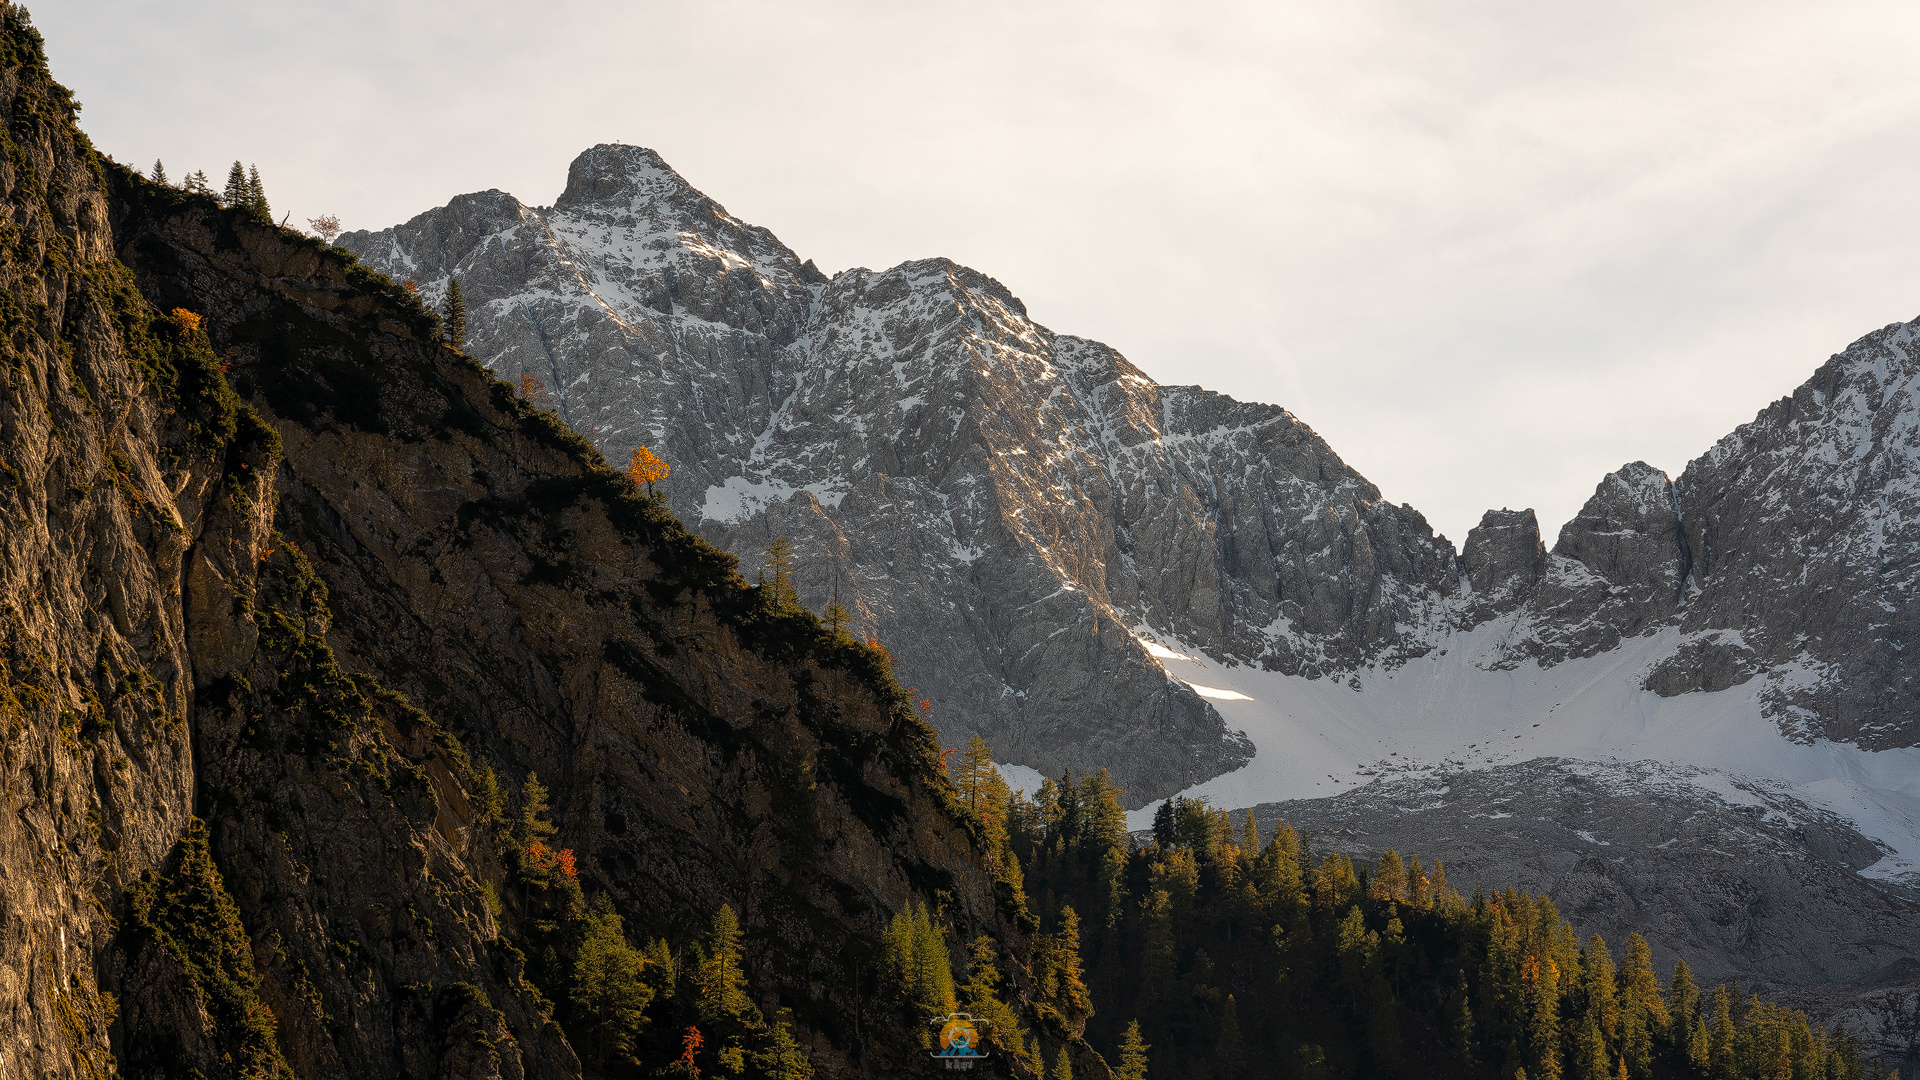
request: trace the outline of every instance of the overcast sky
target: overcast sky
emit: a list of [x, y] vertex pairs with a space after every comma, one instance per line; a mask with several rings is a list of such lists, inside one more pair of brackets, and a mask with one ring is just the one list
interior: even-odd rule
[[556, 198], [573, 155], [599, 141], [650, 145], [706, 193], [831, 271], [943, 254], [1000, 278], [1050, 328], [1108, 341], [1159, 380], [1288, 406], [1396, 502], [1410, 502], [1458, 544], [1486, 507], [1536, 507], [1549, 543], [1605, 472], [1638, 458], [1672, 473], [1864, 332], [1920, 315], [1920, 6], [1891, 2], [1379, 2], [1143, 3], [553, 0], [543, 4], [386, 0], [42, 0], [28, 5], [98, 147], [123, 162], [221, 178], [235, 157], [258, 164], [276, 212], [338, 214], [350, 228], [384, 228], [465, 192], [497, 187], [538, 205]]

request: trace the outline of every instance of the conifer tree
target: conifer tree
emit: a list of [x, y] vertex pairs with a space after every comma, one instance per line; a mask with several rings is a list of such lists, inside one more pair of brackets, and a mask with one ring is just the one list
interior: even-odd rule
[[1369, 888], [1369, 896], [1377, 902], [1397, 902], [1405, 899], [1407, 892], [1407, 878], [1405, 865], [1400, 855], [1394, 849], [1389, 849], [1381, 856]]
[[1166, 889], [1151, 889], [1143, 903], [1143, 927], [1138, 946], [1140, 959], [1137, 1003], [1142, 1013], [1156, 1020], [1162, 1015], [1162, 999], [1173, 989], [1171, 985], [1176, 969], [1172, 900]]
[[634, 1056], [634, 1045], [645, 1023], [645, 1012], [656, 991], [645, 978], [648, 958], [626, 941], [622, 922], [606, 893], [599, 894], [585, 919], [585, 931], [575, 964], [575, 984], [572, 997], [586, 1039], [580, 1040], [589, 1060], [602, 1069], [614, 1062], [626, 1065], [640, 1064]]
[[721, 1022], [750, 1023], [759, 1021], [758, 1011], [745, 991], [746, 977], [742, 967], [741, 933], [737, 917], [729, 905], [723, 903], [714, 917], [705, 947], [705, 957], [693, 975], [699, 999], [696, 1007], [701, 1023], [718, 1026]]
[[955, 1008], [955, 993], [946, 941], [925, 905], [910, 901], [906, 910], [895, 916], [883, 937], [883, 964], [906, 999], [920, 1012], [928, 1016], [949, 1013]]
[[[1603, 1041], [1608, 1044], [1616, 1043], [1619, 1033], [1619, 1007], [1616, 988], [1615, 969], [1608, 946], [1597, 933], [1590, 937], [1581, 957], [1579, 990], [1583, 1011], [1594, 1019]], [[1611, 1066], [1603, 1062], [1599, 1080], [1605, 1080]]]
[[1523, 969], [1527, 1015], [1526, 1039], [1531, 1075], [1541, 1080], [1560, 1080], [1562, 1073], [1560, 1050], [1561, 1031], [1558, 1013], [1559, 993], [1559, 968], [1551, 957], [1529, 956]]
[[1708, 1057], [1708, 1074], [1711, 1080], [1739, 1080], [1739, 1067], [1736, 1043], [1737, 1033], [1731, 1013], [1732, 996], [1723, 984], [1716, 987], [1713, 1002], [1713, 1018], [1709, 1036]]
[[231, 165], [222, 198], [222, 204], [231, 209], [247, 209], [251, 200], [251, 193], [245, 168], [240, 161], [236, 160]]
[[1632, 1080], [1647, 1080], [1652, 1074], [1655, 1036], [1665, 1036], [1672, 1023], [1651, 959], [1650, 947], [1638, 931], [1628, 935], [1617, 979], [1621, 1030], [1619, 1039], [1622, 1060]]
[[1118, 1067], [1114, 1074], [1116, 1080], [1147, 1080], [1150, 1047], [1143, 1039], [1138, 1021], [1130, 1021], [1122, 1040]]
[[1474, 1021], [1470, 1001], [1470, 990], [1465, 971], [1456, 973], [1455, 987], [1446, 1008], [1446, 1033], [1450, 1058], [1450, 1075], [1456, 1080], [1465, 1080], [1474, 1073]]
[[165, 168], [161, 160], [156, 159], [152, 169], [151, 179], [154, 183], [165, 186], [170, 186]]
[[973, 1016], [987, 1022], [989, 1037], [993, 1039], [1011, 1056], [1031, 1066], [1023, 1029], [1015, 1013], [1001, 997], [999, 991], [1002, 978], [995, 961], [998, 947], [992, 936], [980, 935], [970, 946], [969, 980], [959, 988], [959, 998], [964, 1009]]
[[1216, 1054], [1220, 1076], [1227, 1080], [1241, 1080], [1245, 1073], [1245, 1059], [1244, 1046], [1239, 1024], [1237, 1003], [1234, 995], [1228, 994], [1223, 1005]]
[[991, 835], [995, 826], [1001, 824], [995, 781], [1003, 782], [993, 760], [991, 748], [977, 732], [970, 737], [961, 755], [959, 771], [954, 779], [962, 806], [985, 824]]
[[767, 595], [776, 607], [788, 607], [798, 603], [797, 593], [791, 579], [793, 560], [790, 545], [784, 537], [774, 537], [764, 552], [765, 564], [760, 574], [758, 583], [768, 590]]
[[247, 183], [247, 205], [257, 219], [271, 223], [271, 211], [256, 164], [249, 168]]
[[756, 1067], [770, 1080], [812, 1080], [814, 1073], [810, 1060], [792, 1035], [787, 1022], [783, 1019], [772, 1026], [765, 1049], [753, 1055]]
[[1048, 1080], [1072, 1080], [1073, 1074], [1070, 1059], [1071, 1045], [1064, 1045], [1060, 1050], [1051, 1069], [1047, 1073]]
[[1689, 967], [1683, 959], [1677, 959], [1671, 976], [1668, 994], [1669, 1012], [1674, 1029], [1671, 1038], [1674, 1043], [1684, 1043], [1686, 1031], [1699, 1016], [1700, 1008], [1700, 996]]
[[846, 635], [851, 618], [847, 609], [842, 603], [839, 595], [840, 575], [838, 567], [836, 568], [832, 594], [828, 604], [822, 615], [822, 622], [832, 637], [838, 639]]
[[523, 847], [530, 847], [536, 843], [542, 843], [557, 832], [557, 827], [545, 817], [549, 810], [548, 791], [538, 780], [537, 773], [529, 772], [522, 789], [520, 824], [520, 839]]
[[1080, 918], [1072, 905], [1063, 905], [1060, 914], [1060, 927], [1055, 937], [1055, 948], [1059, 963], [1059, 998], [1064, 1012], [1083, 1019], [1093, 1014], [1092, 1004], [1084, 978], [1085, 974], [1080, 952]]
[[1593, 1012], [1588, 1010], [1580, 1022], [1573, 1049], [1573, 1080], [1611, 1080], [1611, 1071], [1605, 1045], [1599, 1025]]
[[443, 309], [442, 330], [443, 341], [457, 351], [464, 351], [467, 331], [467, 310], [458, 279], [450, 278]]
[[1431, 885], [1418, 855], [1410, 855], [1407, 860], [1406, 868], [1407, 884], [1407, 903], [1416, 909], [1425, 910], [1432, 906]]
[[1155, 845], [1164, 848], [1171, 848], [1177, 841], [1177, 831], [1174, 800], [1170, 798], [1162, 801], [1155, 811], [1152, 821], [1152, 829]]

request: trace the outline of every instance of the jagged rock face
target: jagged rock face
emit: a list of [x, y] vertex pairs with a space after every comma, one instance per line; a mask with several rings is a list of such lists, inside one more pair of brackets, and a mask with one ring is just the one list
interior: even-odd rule
[[978, 730], [1007, 758], [1045, 768], [1110, 766], [1140, 801], [1236, 766], [1247, 750], [1203, 702], [1164, 678], [1126, 632], [1143, 626], [1229, 661], [1315, 677], [1400, 665], [1487, 621], [1509, 622], [1495, 669], [1597, 655], [1666, 625], [1694, 635], [1646, 674], [1646, 686], [1663, 694], [1716, 691], [1765, 673], [1770, 713], [1791, 731], [1893, 747], [1920, 737], [1904, 651], [1910, 536], [1913, 328], [1894, 328], [1859, 343], [1800, 390], [1691, 465], [1678, 482], [1638, 461], [1608, 476], [1549, 553], [1531, 511], [1490, 511], [1457, 557], [1412, 508], [1392, 505], [1287, 411], [1150, 381], [1108, 347], [1041, 328], [998, 282], [940, 259], [823, 277], [764, 231], [736, 221], [645, 149], [601, 145], [577, 159], [556, 207], [536, 210], [497, 192], [461, 197], [398, 228], [341, 238], [368, 263], [440, 295], [456, 275], [474, 304], [472, 352], [507, 379], [534, 373], [553, 389], [559, 411], [617, 461], [644, 442], [676, 467], [666, 487], [676, 511], [754, 570], [773, 536], [796, 542], [800, 594], [816, 608], [838, 595], [861, 626], [893, 647], [904, 675], [930, 697], [949, 745]]
[[[724, 555], [688, 533], [563, 429], [429, 336], [430, 319], [396, 288], [322, 245], [138, 178], [93, 156], [22, 12], [0, 8], [0, 108], [15, 155], [0, 163], [0, 196], [20, 233], [0, 263], [9, 345], [0, 397], [0, 762], [10, 809], [0, 820], [0, 1041], [8, 1074], [59, 1077], [125, 1075], [510, 1077], [580, 1076], [580, 1062], [530, 981], [520, 947], [550, 914], [506, 876], [513, 842], [479, 795], [483, 762], [510, 788], [536, 770], [552, 789], [558, 846], [578, 851], [582, 886], [612, 897], [632, 936], [688, 941], [723, 902], [740, 911], [754, 989], [768, 1010], [788, 1005], [821, 1076], [898, 1072], [919, 1031], [876, 998], [871, 967], [881, 928], [911, 897], [944, 903], [957, 933], [999, 937], [1016, 999], [1030, 944], [938, 779], [937, 745], [872, 650], [827, 638], [810, 618], [770, 613]], [[1105, 1073], [1081, 1043], [1075, 1061]]]
[[1648, 669], [1644, 686], [1662, 695], [1718, 691], [1764, 677], [1763, 707], [1791, 738], [1823, 737], [1879, 750], [1920, 744], [1920, 684], [1906, 649], [1920, 620], [1912, 585], [1920, 570], [1920, 476], [1913, 465], [1920, 438], [1918, 324], [1909, 322], [1868, 335], [1831, 360], [1791, 396], [1775, 403], [1691, 463], [1676, 482], [1639, 462], [1608, 476], [1559, 539], [1549, 568], [1514, 611], [1509, 662], [1550, 662], [1605, 652], [1626, 636], [1677, 625], [1687, 636], [1671, 654]]
[[[1138, 803], [1238, 766], [1248, 748], [1191, 689], [1169, 680], [1128, 631], [1155, 625], [1243, 662], [1314, 674], [1424, 653], [1426, 630], [1444, 626], [1456, 576], [1451, 548], [1410, 508], [1390, 504], [1291, 414], [1187, 387], [1158, 387], [1108, 347], [1041, 328], [997, 281], [941, 259], [839, 274], [827, 283], [763, 231], [740, 225], [643, 149], [601, 146], [581, 155], [555, 208], [536, 211], [495, 194], [466, 196], [390, 231], [343, 236], [341, 244], [390, 274], [417, 278], [434, 298], [455, 275], [474, 309], [473, 352], [509, 380], [529, 371], [563, 390], [564, 415], [616, 460], [644, 442], [676, 466], [667, 488], [675, 509], [754, 568], [772, 536], [795, 541], [801, 597], [818, 608], [836, 594], [896, 654], [903, 677], [930, 696], [946, 742], [983, 732], [1005, 757], [1048, 769], [1111, 767]], [[485, 205], [489, 224], [467, 223]]]
[[1774, 785], [1648, 762], [1602, 764], [1549, 758], [1485, 771], [1387, 780], [1336, 797], [1261, 806], [1255, 814], [1263, 826], [1278, 818], [1306, 831], [1316, 853], [1333, 849], [1373, 859], [1389, 848], [1443, 861], [1448, 879], [1457, 890], [1520, 888], [1548, 894], [1581, 934], [1600, 933], [1617, 952], [1632, 931], [1649, 938], [1663, 976], [1682, 957], [1708, 986], [1726, 979], [1766, 994], [1789, 990], [1828, 1022], [1854, 1007], [1854, 987], [1882, 987], [1889, 976], [1906, 985], [1920, 956], [1920, 904], [1873, 887], [1854, 873], [1882, 858], [1877, 846], [1843, 820], [1800, 801]]
[[1823, 365], [1812, 378], [1691, 463], [1679, 479], [1686, 549], [1691, 557], [1693, 587], [1680, 625], [1701, 637], [1707, 657], [1698, 665], [1706, 685], [1764, 671], [1768, 704], [1786, 729], [1806, 737], [1820, 736], [1876, 749], [1920, 744], [1920, 661], [1911, 655], [1920, 623], [1920, 600], [1913, 591], [1920, 562], [1920, 326], [1920, 322], [1893, 325], [1861, 339]]
[[1465, 582], [1473, 597], [1473, 605], [1468, 610], [1468, 625], [1474, 625], [1517, 607], [1547, 571], [1548, 561], [1536, 516], [1531, 509], [1516, 511], [1503, 509], [1486, 511], [1480, 524], [1471, 530], [1460, 554]]

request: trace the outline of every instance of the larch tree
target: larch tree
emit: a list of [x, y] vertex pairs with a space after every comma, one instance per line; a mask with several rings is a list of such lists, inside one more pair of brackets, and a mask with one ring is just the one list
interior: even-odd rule
[[1426, 910], [1432, 906], [1432, 898], [1429, 881], [1424, 868], [1418, 855], [1409, 855], [1406, 865], [1407, 889], [1407, 903], [1417, 909]]
[[1114, 1074], [1115, 1080], [1147, 1080], [1149, 1060], [1148, 1055], [1150, 1047], [1143, 1039], [1138, 1021], [1130, 1021], [1122, 1040], [1118, 1067]]
[[522, 788], [520, 827], [520, 840], [523, 847], [529, 848], [536, 844], [543, 843], [555, 834], [557, 827], [545, 818], [549, 810], [548, 789], [540, 783], [536, 772], [529, 772]]
[[1732, 997], [1723, 983], [1716, 988], [1713, 1000], [1713, 1016], [1708, 1045], [1708, 1074], [1712, 1080], [1741, 1080], [1737, 1053], [1737, 1030], [1731, 1015]]
[[758, 1020], [757, 1011], [746, 991], [746, 976], [742, 966], [741, 931], [737, 917], [730, 905], [723, 904], [715, 914], [706, 943], [706, 958], [693, 975], [700, 998], [697, 1007], [702, 1024], [716, 1025], [723, 1021], [752, 1023]]
[[987, 825], [990, 833], [999, 822], [999, 802], [995, 785], [1000, 776], [993, 760], [991, 748], [979, 734], [975, 733], [970, 738], [961, 755], [959, 770], [955, 778], [962, 806]]
[[1092, 1015], [1092, 1002], [1085, 980], [1085, 971], [1080, 952], [1080, 934], [1081, 920], [1072, 905], [1063, 905], [1060, 912], [1060, 926], [1054, 941], [1059, 967], [1059, 999], [1064, 1011], [1071, 1017], [1083, 1019]]
[[1578, 992], [1583, 1002], [1585, 1012], [1593, 1017], [1604, 1041], [1609, 1044], [1615, 1043], [1619, 1035], [1619, 1012], [1615, 969], [1608, 946], [1598, 933], [1590, 936], [1583, 954]]
[[1003, 980], [996, 963], [998, 946], [992, 936], [980, 935], [970, 946], [969, 980], [958, 988], [959, 1001], [970, 1015], [987, 1022], [988, 1034], [1009, 1056], [1031, 1065], [1025, 1035], [1012, 1008], [1000, 997], [999, 988]]
[[777, 607], [788, 607], [798, 604], [797, 593], [792, 582], [793, 558], [790, 545], [784, 537], [774, 537], [763, 552], [765, 564], [760, 574], [758, 583], [768, 590], [767, 595]]
[[946, 940], [926, 905], [911, 900], [907, 909], [894, 917], [883, 937], [883, 964], [904, 998], [920, 1012], [929, 1016], [950, 1013], [956, 1007], [955, 990]]
[[1621, 964], [1616, 975], [1620, 1014], [1620, 1047], [1624, 1064], [1632, 1080], [1647, 1080], [1652, 1074], [1655, 1036], [1667, 1033], [1671, 1020], [1651, 958], [1650, 946], [1637, 931], [1627, 937]]
[[852, 616], [841, 600], [839, 592], [840, 572], [836, 566], [834, 585], [830, 601], [822, 614], [822, 621], [829, 634], [838, 639], [847, 635]]
[[1234, 995], [1228, 994], [1222, 1009], [1216, 1053], [1221, 1075], [1227, 1080], [1243, 1080], [1245, 1067], [1245, 1051], [1238, 1018], [1238, 1007]]
[[1377, 902], [1397, 902], [1405, 899], [1407, 892], [1407, 877], [1405, 865], [1400, 855], [1394, 849], [1388, 849], [1382, 856], [1377, 865], [1372, 880], [1369, 884], [1369, 897]]
[[602, 892], [585, 918], [585, 930], [576, 961], [572, 999], [587, 1035], [583, 1048], [593, 1065], [604, 1070], [611, 1062], [630, 1067], [640, 1064], [634, 1054], [635, 1043], [646, 1022], [645, 1011], [656, 994], [647, 977], [648, 956], [627, 943], [621, 918], [615, 911], [608, 895]]
[[442, 336], [445, 343], [457, 351], [464, 351], [467, 331], [467, 311], [458, 278], [450, 278], [448, 288], [443, 307]]

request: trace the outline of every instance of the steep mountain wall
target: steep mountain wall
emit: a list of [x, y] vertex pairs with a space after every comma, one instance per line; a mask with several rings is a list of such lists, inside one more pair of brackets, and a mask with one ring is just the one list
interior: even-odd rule
[[523, 954], [543, 942], [568, 950], [553, 903], [511, 873], [517, 849], [489, 791], [539, 773], [553, 793], [554, 847], [575, 851], [584, 893], [610, 896], [633, 936], [688, 942], [724, 902], [740, 912], [750, 984], [768, 1014], [787, 1008], [821, 1076], [896, 1071], [919, 1043], [918, 1021], [875, 996], [878, 934], [910, 898], [943, 902], [956, 932], [996, 937], [1017, 999], [1030, 940], [939, 775], [936, 743], [876, 654], [774, 604], [569, 432], [432, 337], [433, 321], [403, 291], [322, 245], [119, 170], [86, 145], [23, 12], [0, 7], [0, 97], [9, 151], [0, 171], [9, 224], [0, 280], [8, 347], [0, 419], [0, 625], [5, 625], [0, 762], [10, 812], [0, 818], [0, 1045], [8, 1075], [300, 1076], [571, 1076], [582, 1066], [552, 1012], [552, 959]]
[[947, 744], [981, 731], [1006, 757], [1049, 769], [1111, 767], [1139, 803], [1244, 763], [1248, 747], [1192, 689], [1167, 677], [1130, 631], [1144, 624], [1176, 631], [1240, 661], [1317, 674], [1419, 654], [1446, 625], [1456, 575], [1451, 547], [1408, 507], [1391, 505], [1291, 414], [1191, 388], [1158, 387], [1109, 348], [1039, 327], [999, 282], [941, 259], [825, 277], [688, 185], [649, 150], [601, 145], [580, 156], [552, 209], [531, 208], [497, 191], [464, 197], [386, 232], [349, 234], [340, 243], [392, 276], [416, 279], [432, 300], [457, 276], [473, 310], [473, 351], [506, 378], [539, 377], [564, 417], [617, 460], [644, 443], [676, 466], [666, 488], [675, 510], [750, 566], [775, 535], [795, 541], [802, 598], [821, 608], [836, 592], [896, 654], [903, 677], [931, 696]]
[[1319, 678], [1397, 667], [1489, 622], [1508, 627], [1494, 669], [1598, 655], [1661, 627], [1682, 626], [1688, 638], [1645, 679], [1661, 695], [1717, 691], [1765, 672], [1767, 711], [1797, 739], [1823, 735], [1878, 748], [1920, 739], [1898, 636], [1908, 563], [1915, 548], [1909, 536], [1912, 332], [1894, 327], [1856, 345], [1803, 388], [1691, 465], [1678, 483], [1641, 462], [1609, 475], [1550, 552], [1531, 511], [1491, 511], [1456, 554], [1412, 508], [1390, 504], [1291, 413], [1187, 387], [1159, 387], [1105, 345], [1050, 332], [992, 278], [939, 259], [825, 277], [761, 229], [738, 222], [646, 149], [600, 145], [579, 156], [554, 207], [532, 208], [499, 191], [465, 196], [393, 229], [341, 238], [371, 266], [418, 281], [432, 300], [457, 276], [474, 307], [474, 352], [500, 374], [540, 378], [562, 416], [618, 461], [639, 444], [660, 451], [677, 469], [666, 488], [677, 512], [752, 568], [776, 535], [795, 542], [801, 596], [817, 608], [838, 595], [898, 656], [903, 676], [931, 696], [947, 744], [981, 731], [1005, 758], [1045, 769], [1111, 767], [1140, 802], [1243, 765], [1250, 747], [1134, 639], [1144, 629], [1226, 661]]

